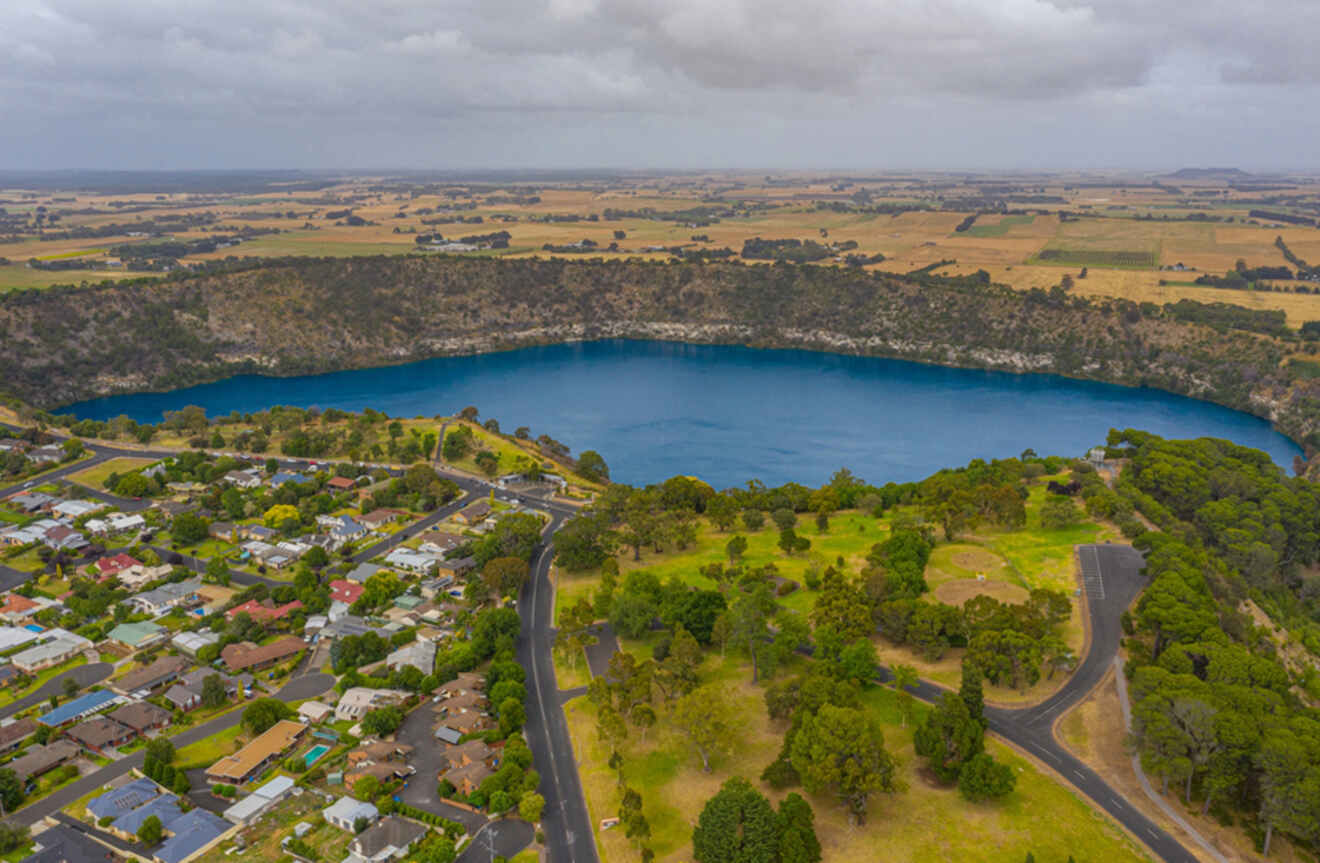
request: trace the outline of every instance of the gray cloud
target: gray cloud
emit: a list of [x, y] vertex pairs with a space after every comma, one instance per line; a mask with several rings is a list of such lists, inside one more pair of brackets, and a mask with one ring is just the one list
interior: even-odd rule
[[1320, 77], [1320, 58], [1307, 43], [1320, 26], [1320, 8], [1306, 0], [1274, 0], [1251, 10], [1226, 0], [1174, 3], [1163, 0], [729, 0], [382, 0], [368, 4], [346, 0], [199, 0], [186, 4], [156, 0], [8, 0], [0, 15], [0, 167], [711, 166], [782, 167], [1166, 167], [1220, 160], [1257, 168], [1308, 168], [1318, 120], [1310, 119]]

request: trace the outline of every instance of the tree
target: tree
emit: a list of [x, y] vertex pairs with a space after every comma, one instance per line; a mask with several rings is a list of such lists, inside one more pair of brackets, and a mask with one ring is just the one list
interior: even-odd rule
[[578, 571], [601, 566], [613, 552], [617, 539], [606, 518], [596, 513], [584, 513], [566, 523], [555, 535], [556, 564], [571, 571]]
[[519, 816], [525, 820], [533, 824], [539, 821], [544, 810], [546, 800], [543, 796], [534, 791], [524, 793], [518, 805]]
[[982, 752], [969, 759], [963, 766], [958, 777], [958, 788], [963, 797], [974, 803], [1005, 796], [1015, 788], [1016, 777], [1010, 765], [997, 763], [989, 754]]
[[174, 763], [176, 751], [171, 739], [164, 737], [156, 737], [148, 740], [144, 752], [144, 759], [148, 759], [162, 765]]
[[885, 748], [881, 726], [875, 717], [860, 709], [841, 707], [826, 704], [814, 713], [804, 715], [798, 732], [794, 735], [790, 751], [791, 764], [801, 777], [804, 787], [811, 793], [832, 792], [844, 803], [855, 823], [864, 823], [869, 796], [876, 791], [891, 792], [898, 790], [894, 759]]
[[352, 790], [353, 794], [358, 800], [370, 802], [378, 796], [380, 788], [380, 782], [375, 776], [369, 775], [360, 777], [355, 783]]
[[481, 577], [488, 590], [495, 596], [509, 596], [516, 595], [528, 577], [529, 569], [527, 561], [517, 557], [499, 557], [491, 560], [483, 567]]
[[28, 826], [7, 821], [0, 821], [0, 853], [6, 853], [26, 846], [30, 840], [30, 830]]
[[63, 693], [66, 698], [72, 698], [79, 692], [80, 688], [78, 681], [73, 677], [65, 677], [62, 684]]
[[748, 542], [746, 538], [740, 535], [735, 535], [726, 544], [725, 551], [731, 565], [736, 565], [746, 551], [748, 546]]
[[3, 804], [5, 811], [12, 812], [21, 805], [25, 797], [24, 787], [14, 770], [8, 767], [0, 767], [0, 800]]
[[962, 665], [959, 696], [967, 707], [970, 715], [974, 720], [985, 726], [984, 709], [984, 697], [980, 671], [973, 663], [964, 661]]
[[301, 561], [313, 569], [321, 569], [329, 565], [330, 558], [327, 552], [323, 547], [317, 546], [313, 546], [310, 550], [305, 553]]
[[793, 528], [789, 527], [781, 530], [779, 535], [778, 546], [786, 555], [790, 555], [808, 550], [811, 545], [811, 541], [805, 537], [798, 536]]
[[495, 476], [499, 470], [499, 458], [495, 453], [488, 450], [480, 450], [474, 458], [475, 465], [487, 476], [491, 477]]
[[762, 661], [765, 656], [768, 636], [768, 619], [777, 607], [767, 585], [760, 584], [739, 596], [727, 613], [729, 630], [728, 643], [737, 648], [746, 650], [751, 657], [753, 668], [752, 683], [758, 682]]
[[297, 508], [288, 504], [276, 504], [268, 509], [263, 515], [263, 524], [269, 528], [285, 529], [291, 523], [297, 524], [301, 519]]
[[765, 525], [765, 516], [764, 512], [758, 509], [745, 509], [741, 515], [741, 519], [744, 526], [750, 531], [758, 531]]
[[138, 838], [147, 847], [155, 846], [162, 841], [164, 832], [162, 821], [157, 815], [149, 815], [139, 827], [136, 834]]
[[205, 579], [206, 581], [226, 586], [230, 583], [231, 575], [230, 571], [223, 557], [216, 555], [208, 561], [205, 572]]
[[368, 711], [361, 721], [362, 729], [366, 734], [377, 737], [386, 737], [394, 733], [402, 723], [404, 719], [404, 712], [397, 706], [390, 705]]
[[1042, 528], [1048, 530], [1054, 530], [1066, 528], [1076, 523], [1080, 513], [1070, 497], [1058, 495], [1049, 495], [1042, 505], [1040, 515]]
[[283, 702], [273, 698], [261, 698], [251, 703], [243, 712], [242, 723], [245, 729], [254, 735], [261, 734], [282, 720], [292, 718], [295, 712]]
[[727, 531], [736, 523], [738, 516], [738, 505], [735, 499], [727, 494], [716, 494], [706, 501], [705, 508], [706, 515], [716, 526], [721, 531]]
[[942, 781], [951, 783], [956, 780], [964, 764], [983, 750], [984, 727], [972, 717], [963, 699], [956, 694], [946, 692], [914, 733], [914, 747], [918, 755], [928, 758], [932, 772]]
[[878, 667], [878, 659], [874, 645], [869, 639], [862, 638], [855, 641], [841, 652], [834, 664], [840, 676], [866, 686], [873, 681]]
[[219, 674], [212, 674], [203, 679], [201, 698], [202, 707], [215, 708], [225, 704], [228, 700], [227, 688]]
[[177, 545], [186, 546], [194, 545], [201, 542], [207, 538], [209, 527], [207, 520], [193, 512], [183, 512], [174, 518], [171, 528], [171, 534], [174, 541]]
[[670, 719], [672, 725], [690, 744], [700, 757], [705, 772], [711, 772], [711, 758], [730, 752], [740, 730], [739, 718], [733, 703], [734, 695], [728, 688], [712, 685], [698, 688], [678, 699], [671, 712]]
[[822, 859], [822, 849], [814, 828], [814, 813], [809, 804], [802, 796], [794, 792], [788, 795], [781, 801], [778, 813], [780, 825], [779, 863], [819, 863]]
[[902, 664], [895, 664], [891, 670], [893, 679], [892, 683], [898, 694], [898, 703], [903, 727], [911, 719], [914, 708], [914, 695], [908, 690], [918, 682], [918, 676], [916, 671], [913, 667]]
[[704, 806], [692, 835], [693, 859], [701, 863], [777, 863], [781, 830], [779, 820], [767, 799], [744, 778], [735, 776], [726, 781], [719, 790]]
[[584, 478], [596, 482], [608, 482], [610, 474], [609, 468], [602, 456], [594, 450], [585, 450], [580, 453], [577, 463], [577, 470]]
[[780, 531], [788, 530], [795, 527], [797, 520], [796, 514], [790, 508], [780, 508], [773, 511], [770, 517]]

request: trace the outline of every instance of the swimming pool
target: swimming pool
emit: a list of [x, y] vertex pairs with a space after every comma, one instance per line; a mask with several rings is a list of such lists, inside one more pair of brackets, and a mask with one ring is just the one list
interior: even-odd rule
[[305, 766], [310, 767], [330, 750], [330, 746], [319, 744], [308, 751], [304, 757]]

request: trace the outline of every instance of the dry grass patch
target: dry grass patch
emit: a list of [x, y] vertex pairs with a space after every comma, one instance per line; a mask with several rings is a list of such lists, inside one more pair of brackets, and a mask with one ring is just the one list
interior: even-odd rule
[[990, 596], [1006, 604], [1022, 604], [1029, 598], [1029, 591], [1018, 585], [996, 580], [963, 579], [943, 583], [934, 589], [933, 593], [936, 600], [947, 604], [960, 606], [974, 597], [983, 595]]

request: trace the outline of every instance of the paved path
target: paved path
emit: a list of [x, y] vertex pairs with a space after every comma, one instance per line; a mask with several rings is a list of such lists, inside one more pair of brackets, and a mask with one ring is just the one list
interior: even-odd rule
[[[83, 796], [97, 790], [112, 779], [126, 774], [143, 763], [145, 751], [139, 750], [94, 772], [88, 774], [42, 799], [20, 809], [11, 816], [13, 820], [29, 826], [57, 812]], [[290, 702], [316, 697], [332, 688], [335, 682], [334, 676], [318, 673], [298, 675], [290, 680], [274, 695], [280, 700]], [[170, 738], [178, 749], [211, 737], [236, 725], [241, 721], [243, 709], [236, 709], [222, 716], [184, 731]]]
[[429, 700], [409, 713], [396, 734], [397, 741], [415, 747], [407, 762], [417, 771], [396, 794], [404, 803], [463, 824], [473, 835], [484, 826], [488, 820], [482, 813], [469, 811], [445, 802], [438, 794], [438, 777], [441, 770], [448, 767], [443, 746], [439, 745], [432, 734], [436, 715]]
[[75, 667], [52, 678], [31, 694], [0, 708], [0, 719], [8, 718], [36, 704], [46, 701], [52, 695], [64, 695], [64, 681], [71, 678], [75, 680], [81, 689], [103, 681], [111, 675], [114, 669], [112, 663], [98, 662]]

